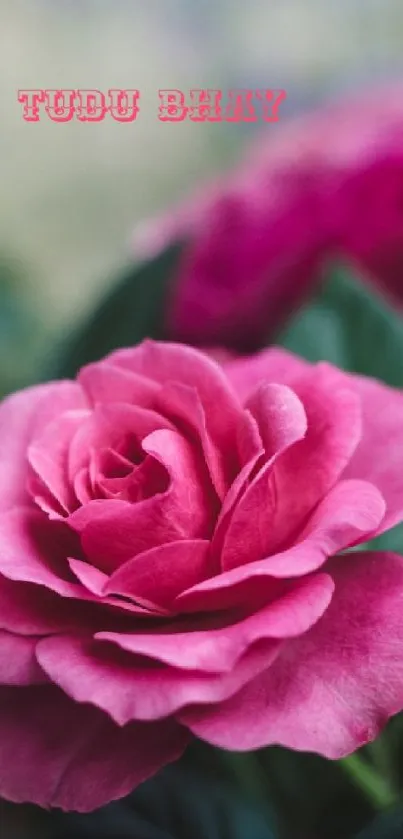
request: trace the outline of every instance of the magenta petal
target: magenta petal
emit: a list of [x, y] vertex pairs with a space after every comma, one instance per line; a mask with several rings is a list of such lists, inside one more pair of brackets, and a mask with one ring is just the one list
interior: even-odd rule
[[89, 812], [126, 795], [166, 764], [178, 758], [186, 747], [189, 737], [174, 720], [163, 720], [151, 723], [132, 723], [122, 728], [115, 725], [108, 716], [92, 707], [74, 703], [56, 687], [0, 688], [0, 797], [19, 803], [30, 802], [43, 807], [58, 807], [62, 809]]
[[334, 387], [336, 392], [345, 389], [355, 392], [360, 399], [362, 415], [361, 439], [345, 465], [343, 477], [368, 480], [378, 487], [385, 499], [387, 506], [387, 513], [382, 524], [382, 531], [395, 525], [402, 519], [403, 476], [398, 455], [403, 417], [403, 397], [400, 391], [375, 380], [346, 373], [328, 364], [320, 364], [313, 367], [290, 353], [274, 348], [265, 351], [251, 358], [226, 361], [224, 369], [234, 388], [243, 399], [247, 398], [258, 384], [264, 381], [274, 381], [291, 386], [305, 400], [297, 384], [306, 377], [306, 387], [309, 397], [309, 380], [318, 385], [327, 385], [328, 389]]
[[401, 607], [403, 587], [403, 559], [395, 554], [356, 553], [337, 558], [326, 566], [333, 576], [336, 588], [331, 604], [323, 616], [304, 636], [288, 643], [283, 652], [268, 670], [243, 689], [233, 698], [211, 709], [195, 708], [181, 712], [181, 720], [198, 736], [216, 745], [237, 750], [249, 750], [276, 743], [295, 749], [317, 752], [333, 759], [341, 758], [376, 737], [388, 719], [403, 708], [403, 612]]
[[81, 505], [88, 503], [93, 497], [93, 490], [88, 467], [82, 467], [76, 474], [73, 480], [74, 491], [77, 498]]
[[27, 451], [27, 458], [38, 479], [35, 485], [36, 490], [40, 495], [42, 482], [42, 490], [49, 493], [57, 503], [56, 508], [59, 504], [67, 514], [77, 506], [77, 499], [69, 479], [68, 470], [68, 454], [71, 441], [75, 433], [82, 423], [89, 415], [89, 411], [70, 411], [60, 415], [54, 422], [48, 424], [40, 435], [36, 436]]
[[224, 500], [230, 481], [222, 450], [212, 440], [207, 429], [207, 420], [205, 411], [197, 390], [181, 383], [171, 382], [164, 386], [158, 400], [160, 410], [188, 429], [192, 435], [197, 434], [200, 440], [201, 446], [213, 485], [220, 500]]
[[151, 434], [143, 440], [143, 449], [165, 467], [171, 479], [171, 484], [164, 497], [169, 500], [172, 507], [170, 515], [172, 519], [182, 531], [182, 538], [189, 536], [202, 537], [211, 534], [217, 505], [216, 497], [211, 485], [204, 460], [193, 446], [181, 435], [168, 429], [162, 429]]
[[184, 540], [158, 546], [136, 556], [118, 568], [107, 581], [104, 590], [105, 594], [116, 594], [131, 597], [140, 601], [145, 599], [166, 608], [170, 606], [177, 595], [183, 590], [208, 577], [212, 572], [209, 556], [210, 542], [201, 540]]
[[166, 610], [144, 599], [140, 606], [140, 598], [138, 598], [138, 603], [131, 602], [127, 600], [123, 601], [113, 596], [115, 592], [110, 592], [109, 598], [106, 590], [109, 579], [107, 575], [95, 567], [87, 563], [77, 559], [69, 558], [68, 563], [71, 570], [87, 591], [93, 595], [105, 606], [114, 606], [121, 610], [130, 611], [133, 616], [138, 615], [142, 617], [155, 617], [155, 613], [161, 615], [165, 615], [169, 614]]
[[1, 464], [0, 481], [0, 510], [5, 510], [17, 504], [24, 504], [28, 502], [29, 496], [26, 490], [26, 484], [28, 473], [27, 448], [36, 431], [42, 428], [56, 416], [65, 410], [85, 407], [85, 398], [77, 384], [70, 382], [54, 382], [49, 384], [29, 388], [4, 399], [0, 406], [0, 460]]
[[385, 511], [385, 503], [378, 490], [370, 484], [363, 481], [346, 481], [338, 482], [318, 506], [294, 545], [289, 549], [248, 564], [234, 568], [196, 585], [177, 597], [176, 606], [181, 611], [213, 610], [238, 605], [245, 601], [259, 597], [259, 592], [274, 589], [273, 596], [277, 590], [274, 584], [276, 580], [302, 576], [321, 567], [329, 556], [356, 544], [370, 539], [379, 526]]
[[264, 449], [261, 447], [256, 453], [243, 467], [232, 484], [226, 496], [217, 519], [212, 541], [212, 554], [215, 558], [218, 570], [221, 569], [222, 557], [221, 557], [224, 540], [231, 517], [232, 513], [247, 487], [252, 474], [259, 460], [264, 454]]
[[[250, 380], [259, 383], [261, 392], [266, 359], [268, 383], [272, 374], [289, 383], [303, 404], [308, 420], [308, 429], [304, 438], [288, 448], [278, 459], [273, 470], [273, 490], [275, 486], [276, 504], [270, 488], [266, 489], [270, 515], [266, 515], [266, 521], [262, 532], [265, 538], [264, 554], [274, 553], [289, 546], [289, 542], [318, 503], [336, 482], [352, 457], [362, 436], [360, 396], [355, 392], [354, 379], [341, 373], [337, 378], [330, 376], [326, 365], [309, 366], [290, 355], [275, 350], [259, 355], [256, 360], [250, 359], [225, 365], [227, 372], [231, 370], [231, 365], [242, 365], [241, 386], [244, 375], [246, 384], [248, 365], [250, 361]], [[264, 484], [259, 497], [252, 506], [264, 507]], [[237, 563], [234, 546], [230, 563]], [[260, 423], [264, 412], [262, 403], [259, 407]], [[254, 381], [253, 369], [256, 362], [258, 372]], [[259, 558], [251, 552], [251, 560]], [[270, 528], [266, 525], [270, 517]]]
[[292, 387], [293, 382], [312, 367], [309, 363], [285, 350], [275, 347], [245, 358], [229, 359], [222, 364], [224, 371], [239, 398], [245, 402], [250, 396], [261, 384], [270, 383], [286, 384]]
[[91, 450], [97, 451], [105, 449], [113, 449], [126, 440], [132, 439], [140, 443], [143, 438], [159, 428], [172, 427], [169, 421], [156, 412], [134, 405], [117, 403], [97, 406], [77, 431], [71, 442], [69, 453], [69, 475], [72, 482], [80, 470], [88, 466]]
[[[238, 424], [242, 416], [241, 406], [233, 391], [223, 370], [206, 354], [188, 346], [166, 342], [162, 343], [146, 341], [132, 349], [119, 350], [108, 356], [109, 363], [135, 372], [163, 385], [173, 382], [180, 383], [196, 390], [205, 411], [207, 431], [213, 443], [220, 451], [228, 452], [232, 444], [234, 450]], [[221, 410], [216, 410], [219, 404]]]
[[35, 655], [37, 639], [28, 637], [21, 636], [8, 632], [0, 631], [0, 686], [27, 686], [46, 682], [47, 678], [38, 663]]
[[215, 436], [210, 435], [211, 415], [207, 413], [197, 390], [182, 383], [170, 382], [162, 388], [158, 398], [158, 404], [161, 411], [172, 419], [194, 437], [196, 433], [200, 441], [207, 467], [209, 470], [212, 482], [219, 498], [223, 501], [239, 469], [261, 449], [261, 442], [256, 423], [248, 411], [239, 412], [236, 425], [232, 428], [229, 424], [227, 437], [220, 439], [218, 444]]
[[154, 408], [155, 396], [159, 389], [158, 385], [149, 379], [121, 367], [115, 366], [107, 361], [100, 361], [83, 367], [78, 376], [78, 380], [94, 406], [98, 404], [117, 403], [126, 403], [148, 408]]
[[221, 401], [222, 413], [215, 411], [212, 420], [214, 430], [221, 429], [221, 433], [225, 433], [226, 416], [236, 416], [239, 412], [238, 404], [220, 367], [204, 353], [185, 345], [166, 342], [155, 342], [147, 340], [136, 347], [129, 349], [117, 350], [108, 357], [108, 361], [114, 365], [137, 373], [163, 385], [169, 382], [179, 382], [196, 388], [203, 403], [214, 407], [217, 399]]
[[44, 635], [70, 631], [74, 628], [91, 626], [95, 622], [98, 628], [100, 621], [100, 612], [89, 611], [88, 603], [78, 600], [62, 598], [57, 594], [41, 585], [36, 585], [10, 580], [0, 574], [0, 628], [23, 635]]
[[101, 600], [99, 596], [94, 596], [81, 585], [67, 584], [61, 596], [43, 585], [20, 582], [8, 579], [0, 574], [0, 628], [20, 635], [44, 635], [74, 631], [94, 631], [103, 628], [116, 627], [116, 620], [121, 625], [122, 619], [140, 615], [143, 618], [155, 618], [155, 614], [149, 612], [139, 606], [110, 598]]
[[11, 580], [34, 583], [44, 586], [66, 597], [85, 597], [85, 590], [81, 586], [70, 581], [70, 574], [66, 559], [68, 555], [69, 543], [67, 527], [56, 522], [49, 522], [45, 516], [34, 509], [24, 508], [18, 508], [0, 516], [0, 573]]
[[344, 383], [338, 387], [333, 382], [329, 384], [319, 369], [314, 368], [293, 384], [293, 388], [303, 403], [308, 419], [308, 429], [305, 437], [283, 453], [274, 466], [274, 479], [278, 501], [275, 514], [271, 524], [271, 532], [267, 552], [273, 553], [281, 547], [287, 547], [316, 505], [336, 483], [356, 449], [361, 436], [361, 407], [358, 395], [345, 387]]
[[63, 625], [59, 619], [58, 608], [60, 604], [60, 600], [58, 596], [44, 588], [9, 580], [0, 574], [0, 629], [27, 635], [39, 635], [54, 631], [63, 631]]
[[[344, 549], [371, 539], [377, 531], [384, 519], [386, 508], [384, 499], [377, 487], [365, 481], [355, 480], [342, 480], [331, 490], [318, 506], [305, 527], [297, 539], [297, 544], [302, 543], [306, 540], [319, 546], [325, 555], [330, 556]], [[294, 570], [290, 569], [289, 573], [293, 574]]]
[[379, 532], [389, 529], [401, 521], [403, 517], [403, 470], [402, 466], [403, 446], [402, 440], [403, 418], [403, 393], [374, 380], [361, 377], [350, 378], [361, 399], [363, 415], [363, 432], [362, 439], [352, 459], [346, 468], [345, 477], [368, 480], [378, 487], [386, 501], [387, 509], [385, 517]]
[[267, 456], [271, 457], [282, 452], [291, 444], [303, 438], [307, 430], [307, 419], [304, 407], [297, 395], [288, 387], [283, 385], [263, 383], [249, 397], [245, 406], [256, 420], [260, 434]]
[[93, 594], [100, 597], [103, 597], [104, 588], [109, 579], [107, 575], [95, 567], [86, 562], [73, 558], [68, 558], [68, 565], [73, 573], [84, 587]]
[[247, 682], [265, 669], [270, 661], [274, 660], [281, 646], [278, 641], [267, 641], [256, 644], [243, 655], [232, 671], [222, 674], [180, 670], [162, 665], [150, 668], [140, 659], [119, 651], [106, 644], [96, 644], [71, 636], [58, 636], [42, 640], [38, 646], [38, 659], [49, 677], [77, 702], [89, 702], [109, 714], [117, 724], [124, 725], [132, 720], [150, 721], [170, 716], [185, 706], [195, 702], [210, 703], [230, 697]]
[[270, 477], [276, 459], [291, 445], [304, 437], [307, 429], [307, 422], [303, 405], [293, 391], [281, 385], [262, 385], [253, 395], [247, 405], [257, 421], [263, 443], [269, 460], [251, 483], [236, 505], [225, 536], [222, 550], [221, 567], [226, 570], [263, 558], [268, 553], [272, 535], [272, 522], [278, 501], [276, 488]]
[[205, 465], [188, 442], [176, 432], [164, 429], [148, 436], [143, 442], [143, 449], [166, 467], [170, 475], [171, 481], [167, 491], [133, 504], [116, 500], [94, 501], [81, 508], [68, 519], [71, 526], [81, 533], [82, 545], [87, 557], [102, 571], [110, 573], [137, 554], [157, 546], [182, 539], [205, 538], [211, 534], [216, 499], [205, 471]]
[[260, 609], [253, 614], [229, 626], [225, 625], [218, 628], [206, 625], [202, 631], [195, 629], [194, 623], [189, 622], [189, 631], [184, 630], [185, 624], [172, 625], [171, 631], [163, 632], [128, 634], [109, 632], [97, 633], [95, 637], [100, 640], [111, 641], [123, 650], [148, 657], [185, 670], [200, 670], [208, 672], [228, 672], [251, 645], [258, 641], [269, 639], [281, 639], [306, 630], [321, 616], [327, 607], [333, 591], [333, 582], [327, 574], [318, 574], [312, 577], [298, 581], [281, 597]]

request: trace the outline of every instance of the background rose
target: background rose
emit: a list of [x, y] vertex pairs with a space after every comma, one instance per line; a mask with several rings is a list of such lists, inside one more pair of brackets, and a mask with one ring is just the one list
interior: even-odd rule
[[370, 94], [352, 98], [319, 111], [270, 127], [270, 138], [255, 145], [239, 168], [162, 219], [139, 226], [134, 235], [134, 248], [137, 255], [152, 255], [172, 240], [184, 239], [187, 245], [177, 273], [175, 290], [167, 320], [169, 333], [172, 337], [202, 345], [218, 342], [240, 349], [257, 349], [282, 323], [291, 310], [297, 307], [318, 279], [320, 266], [325, 257], [339, 252], [355, 260], [396, 300], [403, 300], [403, 155], [403, 87], [399, 84], [392, 87], [373, 89]]
[[133, 349], [121, 350], [82, 370], [76, 382], [58, 382], [20, 392], [4, 401], [1, 408], [0, 640], [0, 792], [5, 798], [86, 811], [124, 794], [182, 752], [191, 732], [228, 749], [245, 750], [276, 742], [338, 758], [374, 737], [386, 719], [403, 706], [402, 613], [403, 559], [392, 553], [344, 552], [402, 520], [403, 478], [399, 462], [402, 445], [403, 400], [400, 393], [372, 380], [350, 376], [327, 365], [312, 366], [281, 351], [272, 350], [247, 360], [218, 363], [187, 347], [147, 342]]

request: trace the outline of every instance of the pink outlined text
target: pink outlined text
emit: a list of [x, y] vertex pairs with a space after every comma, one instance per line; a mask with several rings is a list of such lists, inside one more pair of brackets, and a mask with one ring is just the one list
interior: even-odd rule
[[[161, 89], [157, 91], [156, 106], [156, 115], [161, 122], [182, 122], [187, 119], [196, 122], [255, 122], [260, 121], [271, 123], [279, 121], [279, 107], [286, 97], [285, 90], [263, 89], [254, 90], [244, 89], [231, 89], [227, 91], [212, 89], [191, 89], [187, 91], [176, 89]], [[100, 122], [108, 117], [122, 123], [132, 123], [137, 119], [140, 112], [140, 101], [141, 95], [139, 89], [119, 89], [111, 88], [106, 93], [96, 89], [20, 89], [17, 95], [18, 101], [22, 106], [22, 117], [27, 122], [37, 122], [45, 118], [61, 124], [75, 119], [81, 122]]]

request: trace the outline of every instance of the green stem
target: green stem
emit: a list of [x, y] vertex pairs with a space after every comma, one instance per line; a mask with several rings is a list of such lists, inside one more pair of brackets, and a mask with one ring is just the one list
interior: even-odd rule
[[235, 782], [251, 800], [260, 805], [262, 809], [271, 815], [268, 802], [268, 792], [264, 770], [260, 763], [256, 752], [235, 753], [222, 750], [220, 754], [222, 763], [233, 778]]
[[392, 789], [397, 791], [398, 787], [394, 755], [390, 744], [381, 736], [371, 743], [367, 745], [366, 750], [370, 757], [375, 770], [387, 781]]
[[356, 753], [340, 761], [341, 766], [355, 784], [366, 796], [377, 810], [385, 810], [395, 803], [397, 795], [386, 778], [382, 777], [376, 770], [359, 755]]

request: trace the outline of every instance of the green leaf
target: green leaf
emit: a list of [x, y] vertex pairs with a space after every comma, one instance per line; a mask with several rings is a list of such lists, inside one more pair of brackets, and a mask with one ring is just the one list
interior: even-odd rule
[[89, 815], [59, 814], [49, 818], [52, 829], [52, 839], [92, 839], [134, 839], [138, 837], [142, 839], [274, 839], [274, 835], [262, 815], [222, 780], [213, 780], [209, 773], [181, 762], [163, 770], [156, 777], [142, 785], [128, 798]]
[[346, 370], [378, 378], [393, 386], [403, 387], [403, 320], [396, 310], [375, 291], [363, 283], [360, 277], [350, 268], [343, 266], [334, 266], [325, 271], [324, 281], [318, 294], [296, 314], [276, 342], [312, 362], [326, 360]]
[[0, 399], [12, 391], [30, 384], [34, 377], [37, 360], [39, 340], [39, 322], [34, 313], [34, 308], [27, 292], [23, 268], [17, 260], [0, 253]]
[[130, 265], [114, 283], [112, 289], [100, 302], [93, 313], [81, 324], [56, 352], [56, 361], [48, 364], [43, 378], [72, 378], [83, 365], [101, 358], [108, 353], [117, 348], [134, 345], [146, 338], [164, 339], [164, 319], [171, 283], [179, 258], [181, 246], [174, 245], [154, 259], [137, 266]]
[[381, 815], [377, 818], [365, 829], [356, 836], [355, 839], [402, 839], [403, 835], [403, 807], [399, 807], [392, 812]]
[[376, 810], [361, 789], [355, 786], [337, 761], [330, 761], [318, 755], [293, 751], [280, 747], [272, 747], [260, 751], [260, 758], [269, 796], [275, 807], [279, 835], [280, 839], [314, 839], [349, 839], [376, 814]]

